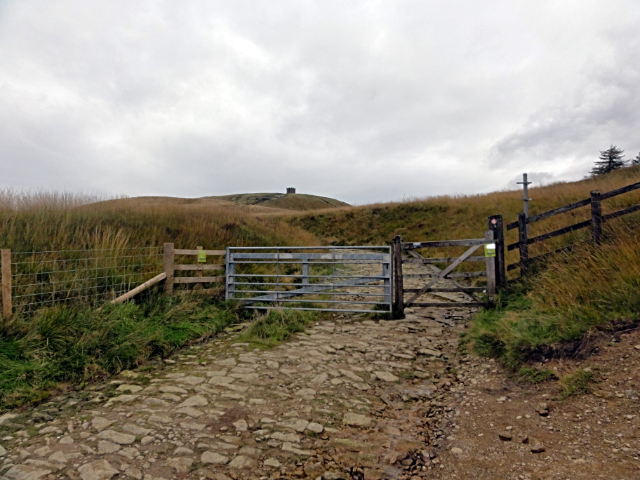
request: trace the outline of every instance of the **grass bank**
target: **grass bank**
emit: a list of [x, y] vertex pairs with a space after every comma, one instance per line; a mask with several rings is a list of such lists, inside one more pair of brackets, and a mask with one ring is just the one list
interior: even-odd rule
[[511, 368], [516, 368], [527, 359], [571, 353], [577, 341], [593, 330], [640, 322], [640, 243], [637, 239], [637, 225], [629, 225], [612, 232], [606, 242], [600, 248], [585, 243], [572, 253], [557, 256], [534, 275], [517, 285], [515, 289], [503, 296], [495, 309], [482, 311], [474, 320], [466, 337], [478, 353], [499, 358]]
[[221, 302], [209, 296], [177, 297], [154, 296], [141, 303], [128, 302], [116, 305], [106, 305], [100, 310], [68, 306], [60, 306], [41, 310], [27, 320], [17, 317], [0, 324], [0, 411], [21, 405], [43, 401], [56, 392], [93, 380], [97, 380], [144, 363], [155, 357], [163, 357], [188, 344], [201, 341], [220, 332], [238, 320], [238, 310], [234, 304]]

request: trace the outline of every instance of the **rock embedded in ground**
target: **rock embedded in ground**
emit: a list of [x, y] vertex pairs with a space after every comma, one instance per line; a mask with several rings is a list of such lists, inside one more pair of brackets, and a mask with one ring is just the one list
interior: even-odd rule
[[190, 397], [186, 400], [177, 406], [176, 408], [206, 406], [208, 405], [208, 401], [201, 395], [195, 395]]
[[255, 466], [256, 462], [254, 459], [244, 455], [237, 455], [229, 464], [229, 468], [242, 469], [251, 468]]
[[378, 379], [389, 382], [395, 382], [399, 380], [399, 378], [392, 374], [392, 373], [384, 371], [375, 371], [374, 373]]
[[549, 408], [547, 403], [543, 402], [539, 403], [536, 409], [536, 412], [541, 416], [547, 416], [549, 413]]
[[131, 444], [135, 442], [135, 436], [133, 435], [118, 432], [111, 430], [106, 430], [98, 434], [99, 438], [121, 445], [127, 445]]
[[244, 432], [248, 430], [248, 425], [246, 421], [247, 420], [241, 419], [233, 423], [233, 425], [238, 432]]
[[116, 452], [122, 449], [122, 446], [117, 444], [110, 441], [100, 440], [98, 443], [98, 453], [102, 455], [107, 454], [111, 454]]
[[83, 465], [78, 468], [78, 471], [82, 480], [109, 480], [113, 477], [119, 474], [119, 471], [114, 468], [107, 460], [98, 460], [93, 462]]
[[205, 464], [224, 465], [229, 462], [229, 457], [218, 453], [210, 451], [207, 451], [202, 454], [201, 459], [201, 463]]
[[313, 422], [312, 422], [307, 425], [307, 429], [318, 434], [323, 432], [324, 428], [321, 424]]
[[321, 462], [309, 462], [304, 467], [304, 472], [308, 477], [315, 478], [322, 476], [325, 470]]
[[51, 470], [47, 470], [33, 466], [27, 465], [14, 465], [5, 473], [5, 477], [11, 480], [37, 480], [51, 473]]
[[504, 441], [511, 441], [512, 439], [512, 434], [507, 431], [502, 431], [498, 433], [499, 438]]
[[264, 466], [275, 468], [279, 468], [283, 465], [275, 458], [268, 458], [263, 462]]
[[371, 424], [371, 418], [367, 417], [364, 415], [352, 413], [346, 413], [343, 418], [343, 422], [345, 425], [361, 427], [369, 427]]
[[531, 445], [531, 452], [534, 453], [541, 453], [545, 451], [545, 448], [543, 444], [539, 443], [535, 443]]

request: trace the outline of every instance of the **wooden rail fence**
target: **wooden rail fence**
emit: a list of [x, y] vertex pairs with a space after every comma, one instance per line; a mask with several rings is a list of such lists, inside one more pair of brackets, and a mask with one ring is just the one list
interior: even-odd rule
[[[506, 266], [507, 271], [520, 268], [522, 274], [526, 274], [532, 263], [543, 259], [557, 253], [571, 250], [575, 245], [569, 245], [553, 251], [533, 257], [529, 257], [529, 246], [547, 240], [572, 232], [591, 227], [591, 241], [598, 246], [601, 242], [603, 233], [602, 226], [605, 222], [636, 212], [640, 210], [640, 203], [608, 214], [602, 215], [602, 201], [629, 192], [640, 189], [640, 182], [602, 194], [597, 191], [592, 191], [590, 197], [534, 216], [526, 217], [524, 213], [520, 213], [517, 221], [505, 225], [507, 230], [518, 229], [518, 241], [507, 246], [507, 251], [518, 249], [519, 253], [519, 261]], [[590, 206], [591, 212], [591, 218], [587, 220], [530, 238], [528, 232], [527, 226], [533, 223], [586, 206]], [[504, 264], [504, 250], [500, 252]]]

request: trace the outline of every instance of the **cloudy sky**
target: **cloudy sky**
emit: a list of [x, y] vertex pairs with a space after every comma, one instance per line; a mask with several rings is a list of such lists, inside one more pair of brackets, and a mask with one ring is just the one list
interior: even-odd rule
[[217, 1], [213, 0], [0, 0], [0, 187], [191, 197], [246, 192], [273, 192], [293, 185], [301, 192], [332, 196], [355, 204], [441, 194], [474, 193], [504, 188], [525, 170], [534, 181], [578, 179], [588, 172], [599, 151], [614, 143], [633, 158], [640, 150], [640, 2], [636, 0], [368, 0]]

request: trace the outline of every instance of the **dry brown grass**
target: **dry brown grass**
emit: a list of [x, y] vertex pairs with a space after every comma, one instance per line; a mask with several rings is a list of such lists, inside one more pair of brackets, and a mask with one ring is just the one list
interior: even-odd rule
[[227, 246], [282, 245], [306, 245], [318, 243], [315, 236], [295, 226], [279, 221], [261, 218], [248, 214], [247, 210], [212, 202], [166, 201], [161, 197], [148, 197], [142, 200], [127, 198], [105, 200], [88, 195], [47, 192], [23, 193], [4, 190], [0, 194], [0, 246], [17, 251], [30, 251], [105, 248], [112, 243], [114, 248], [156, 246], [168, 242], [174, 242], [177, 248], [191, 248], [200, 245], [210, 248], [223, 248]]

